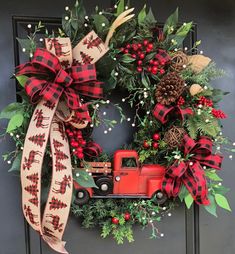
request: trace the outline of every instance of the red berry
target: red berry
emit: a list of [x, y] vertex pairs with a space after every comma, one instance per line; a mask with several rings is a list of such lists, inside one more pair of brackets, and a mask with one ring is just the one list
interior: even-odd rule
[[81, 147], [79, 147], [76, 149], [77, 153], [82, 153], [83, 152], [83, 148]]
[[69, 132], [68, 135], [69, 137], [73, 137], [74, 136], [73, 132]]
[[79, 152], [79, 153], [76, 154], [79, 159], [83, 159], [84, 158], [84, 154]]
[[136, 57], [136, 54], [132, 54], [132, 58], [136, 59], [137, 55]]
[[160, 135], [157, 133], [156, 132], [153, 136], [153, 140], [158, 141], [160, 139]]
[[81, 143], [82, 145], [86, 145], [86, 141], [84, 140], [82, 140]]
[[159, 64], [158, 61], [154, 60], [156, 61], [153, 61], [153, 65], [156, 66], [160, 65]]
[[128, 54], [129, 52], [128, 48], [127, 50], [126, 48], [124, 51], [125, 54]]
[[163, 69], [161, 69], [159, 70], [160, 74], [164, 74], [165, 72], [165, 70]]
[[154, 149], [158, 149], [159, 145], [157, 142], [154, 142], [153, 145], [152, 145]]
[[152, 59], [148, 62], [152, 65], [154, 64], [154, 60]]
[[160, 63], [161, 65], [165, 65], [166, 63], [163, 59]]
[[146, 50], [147, 54], [148, 53], [152, 51], [152, 49], [148, 48]]
[[130, 49], [131, 47], [130, 43], [129, 45], [128, 43], [126, 46], [127, 49]]
[[142, 44], [140, 43], [139, 42], [137, 46], [139, 47], [137, 48], [142, 48]]
[[143, 147], [146, 148], [146, 149], [150, 147], [150, 146], [146, 140], [145, 140], [143, 144]]
[[151, 73], [155, 75], [157, 74], [157, 70], [153, 70], [152, 68]]
[[144, 59], [145, 58], [145, 54], [143, 53], [142, 52], [139, 56], [140, 59]]
[[117, 225], [118, 223], [119, 225], [119, 219], [115, 217], [112, 218], [112, 223]]
[[138, 65], [137, 70], [138, 72], [142, 72], [143, 70], [143, 68], [139, 66]]
[[75, 148], [79, 146], [79, 144], [76, 140], [74, 143], [73, 141], [73, 147], [75, 147]]
[[119, 51], [124, 52], [125, 49], [123, 47], [119, 49], [121, 50]]
[[124, 215], [124, 219], [127, 221], [130, 220], [131, 216], [130, 213], [126, 212]]
[[134, 44], [133, 43], [132, 47], [134, 51], [137, 51], [138, 49], [138, 45]]
[[153, 44], [151, 43], [149, 43], [147, 47], [148, 49], [152, 50], [153, 48]]
[[143, 43], [144, 46], [147, 46], [149, 42], [147, 41], [149, 40], [144, 40]]
[[138, 60], [137, 64], [140, 65], [142, 65], [143, 61], [142, 63], [142, 60]]
[[148, 72], [152, 72], [152, 67], [149, 66], [147, 69]]
[[155, 66], [153, 66], [152, 69], [152, 71], [157, 72], [158, 70], [159, 69]]

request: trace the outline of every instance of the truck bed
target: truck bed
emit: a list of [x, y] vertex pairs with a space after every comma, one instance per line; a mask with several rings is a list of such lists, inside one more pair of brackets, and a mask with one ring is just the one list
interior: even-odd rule
[[81, 168], [78, 169], [82, 169], [86, 170], [86, 172], [94, 174], [110, 174], [112, 171], [111, 162], [87, 162], [90, 166], [90, 167], [85, 169], [83, 164], [81, 164]]

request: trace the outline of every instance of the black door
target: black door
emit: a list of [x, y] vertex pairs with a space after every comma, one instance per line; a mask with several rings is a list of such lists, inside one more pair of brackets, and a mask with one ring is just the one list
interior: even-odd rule
[[[112, 239], [102, 240], [99, 236], [99, 230], [83, 230], [76, 218], [71, 217], [68, 224], [64, 238], [67, 242], [67, 249], [71, 254], [80, 253], [88, 253], [100, 254], [112, 252], [117, 253], [156, 254], [167, 254], [171, 253], [180, 254], [206, 254], [210, 253], [217, 254], [221, 253], [230, 254], [235, 253], [235, 244], [233, 240], [235, 236], [235, 225], [232, 214], [228, 214], [224, 211], [219, 212], [219, 219], [214, 218], [195, 207], [188, 211], [183, 207], [179, 207], [169, 216], [162, 221], [160, 227], [165, 234], [163, 238], [155, 240], [149, 240], [149, 232], [136, 228], [135, 233], [135, 242], [131, 244], [125, 244], [121, 246], [116, 245]], [[194, 20], [198, 25], [198, 38], [203, 40], [203, 51], [217, 61], [218, 65], [223, 66], [231, 73], [235, 73], [235, 35], [234, 31], [235, 25], [235, 2], [231, 0], [226, 0], [222, 2], [218, 0], [196, 1], [180, 0], [170, 1], [151, 0], [147, 1], [151, 6], [159, 21], [163, 21], [179, 5], [182, 21]], [[14, 58], [14, 50], [15, 34], [22, 35], [27, 34], [27, 23], [34, 24], [40, 19], [54, 26], [60, 21], [52, 17], [60, 17], [66, 5], [72, 5], [74, 1], [51, 1], [9, 0], [1, 2], [0, 15], [0, 30], [1, 34], [0, 41], [0, 64], [1, 68], [0, 75], [0, 109], [9, 103], [16, 100], [14, 81], [8, 80], [14, 69], [15, 61], [19, 61], [17, 51]], [[53, 253], [40, 239], [38, 235], [27, 227], [24, 223], [21, 210], [21, 191], [18, 177], [7, 172], [8, 165], [1, 160], [0, 193], [1, 206], [0, 215], [1, 220], [0, 241], [0, 254], [45, 254]], [[222, 107], [230, 117], [225, 123], [224, 132], [235, 140], [234, 126], [235, 92], [234, 87], [235, 79], [230, 76], [215, 84], [226, 90], [232, 91]], [[231, 187], [230, 198], [231, 206], [235, 208], [233, 196], [234, 185], [233, 180], [235, 175], [232, 162], [227, 157], [224, 164], [225, 171], [223, 175], [226, 185]], [[85, 2], [88, 10], [98, 5], [105, 7], [113, 5], [112, 1], [92, 0]], [[13, 144], [6, 138], [1, 143], [0, 149], [2, 154], [6, 151], [10, 151]], [[138, 9], [145, 3], [142, 1], [131, 1]], [[12, 30], [12, 15], [14, 15], [13, 23], [15, 28]]]

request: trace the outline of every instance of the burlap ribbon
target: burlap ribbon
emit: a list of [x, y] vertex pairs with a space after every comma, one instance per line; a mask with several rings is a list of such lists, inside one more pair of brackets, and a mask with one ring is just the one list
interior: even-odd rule
[[[101, 83], [96, 80], [96, 75], [94, 65], [90, 63], [85, 65], [73, 66], [65, 71], [60, 64], [59, 58], [45, 49], [37, 49], [31, 62], [21, 65], [16, 68], [16, 75], [20, 75], [24, 74], [30, 77], [27, 81], [25, 86], [26, 92], [30, 97], [32, 102], [37, 104], [30, 122], [26, 136], [24, 146], [21, 165], [21, 174], [22, 194], [23, 212], [26, 219], [32, 228], [39, 232], [47, 244], [56, 251], [62, 253], [68, 253], [65, 249], [65, 244], [62, 240], [70, 209], [73, 183], [69, 143], [66, 134], [63, 121], [56, 116], [56, 110], [61, 97], [67, 102], [67, 106], [72, 110], [76, 110], [77, 115], [84, 120], [89, 120], [89, 113], [87, 108], [80, 101], [79, 94], [97, 98], [102, 97], [102, 90]], [[52, 158], [52, 173], [51, 184], [49, 193], [43, 216], [41, 216], [41, 180], [43, 160], [44, 155], [49, 138]], [[63, 62], [65, 57], [63, 54]]]

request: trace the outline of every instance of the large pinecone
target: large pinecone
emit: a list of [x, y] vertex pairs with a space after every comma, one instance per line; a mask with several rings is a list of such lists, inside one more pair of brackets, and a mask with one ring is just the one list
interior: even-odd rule
[[156, 92], [155, 94], [157, 102], [158, 102], [164, 105], [169, 105], [173, 103], [179, 98], [182, 93], [184, 89], [184, 81], [178, 74], [174, 72], [170, 72], [164, 77], [163, 77], [157, 86]]

